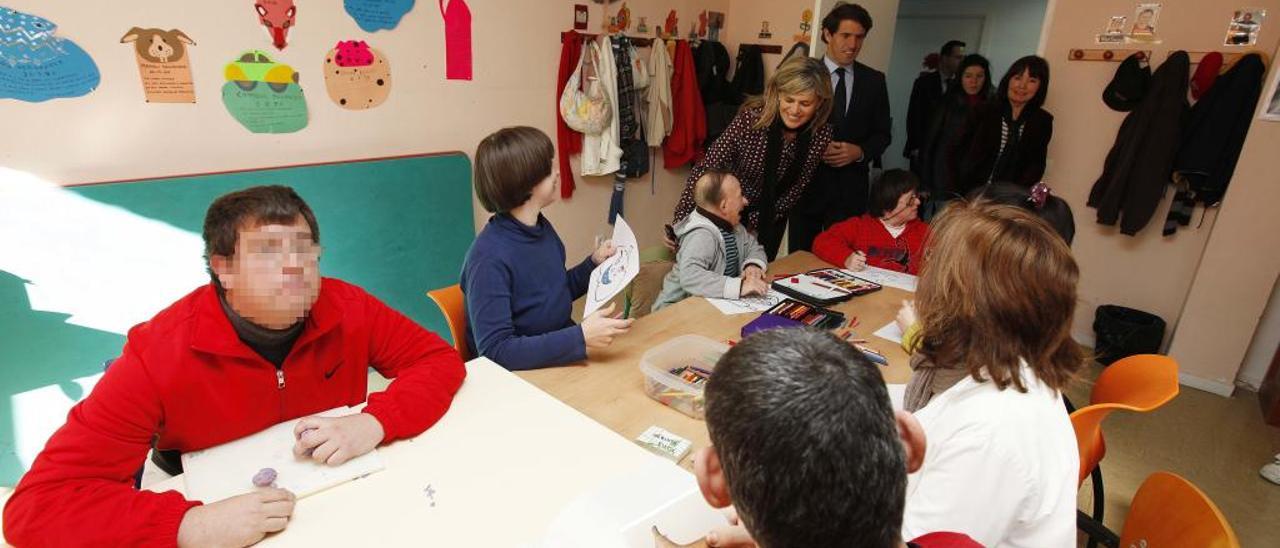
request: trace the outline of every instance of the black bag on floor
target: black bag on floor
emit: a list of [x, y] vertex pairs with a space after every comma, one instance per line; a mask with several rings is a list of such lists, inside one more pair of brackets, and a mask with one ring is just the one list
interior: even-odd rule
[[1097, 308], [1093, 328], [1096, 336], [1095, 345], [1096, 361], [1108, 365], [1119, 359], [1136, 354], [1152, 354], [1157, 353], [1162, 342], [1166, 324], [1164, 320], [1157, 316], [1143, 311], [1116, 305], [1102, 305]]

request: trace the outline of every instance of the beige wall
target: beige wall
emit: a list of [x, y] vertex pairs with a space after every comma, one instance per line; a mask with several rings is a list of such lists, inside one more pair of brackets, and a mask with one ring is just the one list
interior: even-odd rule
[[[1280, 125], [1260, 121], [1253, 126], [1224, 208], [1210, 213], [1198, 230], [1199, 211], [1192, 226], [1166, 239], [1160, 232], [1170, 193], [1149, 225], [1135, 237], [1120, 235], [1117, 229], [1096, 224], [1096, 212], [1084, 203], [1125, 114], [1109, 110], [1099, 98], [1118, 65], [1111, 63], [1065, 61], [1070, 48], [1093, 47], [1093, 39], [1111, 15], [1131, 14], [1134, 3], [1096, 0], [1057, 0], [1049, 8], [1041, 50], [1052, 66], [1052, 84], [1046, 108], [1056, 116], [1046, 181], [1073, 206], [1078, 229], [1074, 250], [1081, 267], [1080, 305], [1075, 328], [1078, 340], [1091, 340], [1094, 308], [1101, 304], [1114, 303], [1154, 312], [1169, 321], [1168, 337], [1177, 332], [1173, 348], [1188, 376], [1230, 386], [1275, 277], [1277, 254], [1274, 237], [1276, 216], [1262, 209], [1280, 188], [1264, 175], [1272, 167], [1266, 156], [1280, 134]], [[1173, 50], [1228, 50], [1221, 45], [1234, 5], [1193, 0], [1165, 0], [1158, 29], [1164, 43], [1151, 46], [1158, 65]], [[1261, 30], [1258, 49], [1270, 53], [1280, 39], [1280, 26], [1271, 21]], [[1280, 0], [1251, 3], [1274, 13], [1280, 13]], [[1272, 237], [1270, 247], [1257, 239]], [[1201, 255], [1209, 248], [1201, 269]]]

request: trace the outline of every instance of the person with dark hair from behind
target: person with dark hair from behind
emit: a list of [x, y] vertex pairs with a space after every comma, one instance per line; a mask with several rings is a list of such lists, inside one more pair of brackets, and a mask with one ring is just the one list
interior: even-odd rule
[[763, 548], [816, 547], [900, 548], [904, 546], [961, 548], [979, 546], [963, 534], [945, 533], [922, 534], [909, 544], [903, 542], [902, 527], [907, 474], [918, 469], [925, 456], [926, 441], [920, 426], [910, 414], [893, 410], [879, 370], [854, 348], [827, 332], [809, 328], [767, 330], [746, 338], [721, 358], [706, 388], [706, 420], [712, 445], [694, 455], [694, 471], [705, 500], [716, 508], [735, 507], [737, 517], [734, 526], [711, 532], [706, 539], [710, 547], [759, 546]]
[[891, 142], [891, 118], [885, 74], [857, 61], [867, 35], [872, 30], [872, 19], [867, 10], [858, 4], [839, 3], [822, 19], [822, 38], [827, 48], [822, 62], [830, 76], [834, 99], [830, 119], [834, 134], [812, 183], [793, 210], [789, 219], [788, 250], [810, 250], [814, 239], [821, 231], [842, 220], [860, 215], [866, 212], [871, 162], [880, 158]]
[[617, 252], [610, 240], [600, 243], [592, 254], [567, 271], [565, 246], [541, 210], [558, 200], [559, 174], [554, 162], [554, 147], [549, 137], [534, 127], [508, 127], [493, 133], [481, 140], [475, 155], [475, 191], [483, 207], [494, 214], [472, 244], [464, 261], [460, 284], [464, 295], [469, 324], [467, 344], [474, 354], [485, 356], [509, 370], [525, 370], [560, 365], [587, 359], [588, 351], [608, 347], [615, 337], [626, 333], [633, 320], [613, 318], [613, 303], [587, 316], [579, 326], [572, 319], [572, 302], [586, 294], [592, 270]]
[[[917, 165], [923, 187], [931, 197], [931, 204], [935, 205], [959, 196], [952, 193], [955, 187], [954, 178], [958, 163], [955, 152], [965, 149], [965, 143], [961, 142], [967, 120], [976, 109], [990, 100], [994, 91], [988, 60], [980, 55], [972, 54], [964, 57], [957, 71], [957, 83], [941, 99], [921, 143]], [[929, 214], [925, 219], [931, 218], [933, 207], [928, 207]]]
[[[51, 437], [4, 507], [4, 538], [14, 545], [157, 546], [246, 546], [285, 528], [294, 509], [294, 494], [271, 486], [219, 501], [192, 501], [175, 491], [159, 493], [135, 489], [135, 476], [154, 443], [157, 456], [200, 451], [264, 430], [284, 420], [296, 419], [294, 455], [326, 465], [339, 465], [382, 444], [419, 435], [443, 416], [467, 373], [457, 352], [442, 340], [355, 285], [319, 276], [320, 236], [316, 216], [297, 193], [285, 186], [256, 186], [221, 196], [208, 208], [202, 233], [211, 281], [129, 331], [123, 350], [86, 399], [72, 408], [63, 426]], [[387, 390], [366, 396], [369, 367], [392, 380]], [[361, 412], [340, 417], [318, 417], [317, 412], [368, 401]], [[182, 474], [181, 462], [152, 459], [168, 473]]]
[[919, 160], [923, 147], [928, 143], [929, 128], [937, 110], [943, 103], [944, 96], [951, 94], [956, 87], [962, 61], [965, 57], [966, 44], [958, 40], [949, 40], [940, 49], [937, 70], [922, 72], [914, 81], [910, 97], [906, 125], [906, 140], [903, 150], [903, 156], [911, 160], [911, 169], [925, 181]]
[[1019, 206], [1030, 211], [1047, 222], [1069, 247], [1073, 242], [1075, 230], [1074, 217], [1069, 204], [1063, 199], [1053, 194], [1049, 186], [1043, 182], [1037, 183], [1030, 188], [1007, 182], [994, 182], [973, 191], [968, 198], [972, 201], [984, 200], [999, 204]]
[[918, 275], [923, 259], [921, 252], [929, 232], [929, 226], [917, 218], [921, 200], [918, 193], [919, 181], [913, 173], [899, 169], [892, 169], [884, 172], [872, 187], [869, 210], [866, 214], [845, 220], [830, 227], [814, 240], [813, 251], [819, 258], [832, 264], [855, 271], [863, 270], [867, 265]]
[[966, 125], [961, 141], [965, 147], [958, 152], [958, 164], [954, 192], [959, 195], [966, 195], [974, 189], [993, 181], [1007, 181], [1029, 188], [1042, 179], [1046, 167], [1047, 153], [1053, 130], [1053, 116], [1042, 108], [1049, 89], [1049, 65], [1045, 59], [1034, 55], [1021, 58], [1014, 62], [999, 84], [994, 100], [976, 108]]

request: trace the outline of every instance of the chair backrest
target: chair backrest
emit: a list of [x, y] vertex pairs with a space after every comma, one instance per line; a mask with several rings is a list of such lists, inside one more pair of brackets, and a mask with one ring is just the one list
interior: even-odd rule
[[428, 295], [440, 309], [446, 320], [448, 325], [453, 345], [465, 361], [471, 359], [467, 343], [467, 318], [465, 310], [465, 299], [459, 284], [449, 286], [430, 291]]
[[627, 288], [624, 296], [631, 318], [640, 318], [649, 314], [651, 308], [661, 292], [665, 276], [673, 268], [674, 253], [664, 246], [655, 246], [640, 250], [640, 269], [636, 277]]
[[1079, 483], [1083, 483], [1104, 456], [1106, 451], [1100, 423], [1114, 410], [1145, 412], [1158, 408], [1175, 397], [1179, 390], [1176, 361], [1166, 356], [1156, 355], [1133, 355], [1117, 361], [1103, 371], [1094, 385], [1091, 397], [1092, 405], [1079, 409], [1071, 414], [1071, 421], [1076, 435], [1080, 459]]
[[1223, 514], [1203, 492], [1184, 478], [1170, 472], [1155, 472], [1144, 481], [1133, 498], [1120, 538], [1120, 547], [1145, 546], [1156, 548], [1237, 548], [1240, 544], [1233, 530]]

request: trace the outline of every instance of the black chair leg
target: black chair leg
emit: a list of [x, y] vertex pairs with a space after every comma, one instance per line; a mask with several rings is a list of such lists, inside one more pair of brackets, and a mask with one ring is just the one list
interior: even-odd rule
[[[1105, 498], [1102, 474], [1100, 464], [1094, 468], [1091, 474], [1091, 479], [1093, 495], [1093, 505], [1092, 520], [1101, 526], [1104, 522]], [[1096, 548], [1097, 544], [1097, 539], [1091, 536], [1090, 540], [1088, 544], [1088, 548]]]

